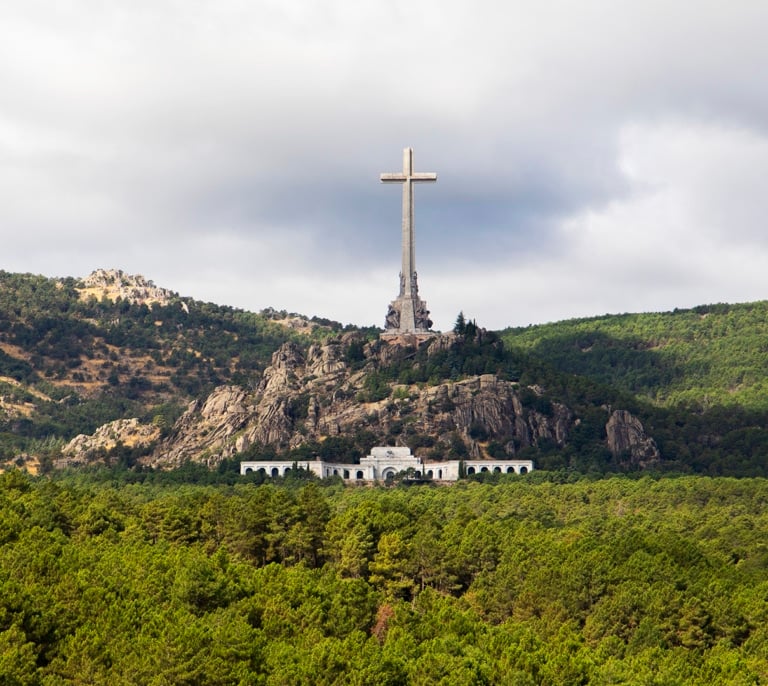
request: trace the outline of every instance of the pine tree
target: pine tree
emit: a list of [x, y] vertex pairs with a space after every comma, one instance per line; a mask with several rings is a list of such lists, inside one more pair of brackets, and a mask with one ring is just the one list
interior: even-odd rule
[[463, 311], [460, 311], [457, 317], [453, 330], [456, 335], [464, 335], [466, 328], [466, 321], [464, 316]]

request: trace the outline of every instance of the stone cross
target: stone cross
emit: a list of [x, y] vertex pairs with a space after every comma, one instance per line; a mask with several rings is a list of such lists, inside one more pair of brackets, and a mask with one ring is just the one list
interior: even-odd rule
[[418, 182], [435, 182], [437, 178], [437, 173], [414, 173], [413, 168], [413, 148], [405, 148], [403, 154], [403, 171], [399, 173], [381, 173], [381, 181], [385, 183], [403, 183], [402, 224], [402, 276], [404, 283], [401, 289], [401, 295], [411, 295], [417, 290], [414, 286], [415, 282], [415, 244], [414, 221], [414, 202], [413, 183]]
[[436, 182], [437, 173], [419, 173], [413, 171], [413, 148], [405, 148], [403, 154], [403, 172], [381, 173], [380, 180], [385, 183], [403, 183], [402, 218], [402, 262], [400, 294], [392, 306], [399, 314], [398, 326], [392, 326], [388, 318], [387, 328], [407, 332], [417, 331], [429, 329], [431, 322], [425, 326], [427, 313], [422, 316], [419, 322], [419, 310], [425, 311], [426, 305], [419, 300], [415, 261], [414, 200], [413, 184], [419, 182]]

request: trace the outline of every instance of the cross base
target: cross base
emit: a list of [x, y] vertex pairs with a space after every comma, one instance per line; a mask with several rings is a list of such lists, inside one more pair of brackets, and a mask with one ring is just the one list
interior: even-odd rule
[[404, 295], [400, 296], [390, 304], [385, 323], [386, 333], [404, 334], [415, 333], [429, 333], [433, 323], [429, 316], [429, 311], [425, 302], [415, 294], [410, 296]]
[[440, 335], [436, 332], [402, 333], [395, 331], [389, 331], [380, 334], [380, 339], [389, 346], [400, 346], [408, 348], [416, 348], [423, 343]]

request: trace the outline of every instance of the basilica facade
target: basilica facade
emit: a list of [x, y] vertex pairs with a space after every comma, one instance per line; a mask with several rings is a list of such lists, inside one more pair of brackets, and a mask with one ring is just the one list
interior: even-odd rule
[[243, 461], [240, 465], [240, 473], [244, 475], [262, 470], [267, 477], [283, 477], [298, 468], [308, 471], [320, 478], [329, 478], [337, 476], [348, 482], [386, 482], [401, 473], [406, 473], [414, 478], [441, 481], [456, 481], [460, 478], [482, 473], [504, 473], [525, 474], [533, 470], [533, 462], [529, 460], [490, 460], [476, 459], [441, 461], [426, 461], [413, 455], [408, 447], [384, 447], [373, 447], [369, 456], [360, 459], [359, 464], [330, 463], [318, 459], [305, 461]]

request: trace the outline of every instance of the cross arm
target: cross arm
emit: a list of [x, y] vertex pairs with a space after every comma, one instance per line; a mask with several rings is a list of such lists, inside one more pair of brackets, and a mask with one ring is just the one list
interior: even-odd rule
[[406, 175], [402, 173], [381, 173], [380, 178], [381, 182], [394, 182], [403, 183], [407, 181], [417, 182], [430, 181], [437, 181], [437, 173], [414, 173], [410, 175]]

